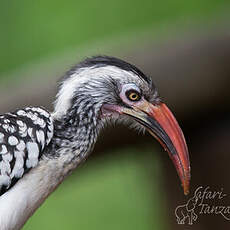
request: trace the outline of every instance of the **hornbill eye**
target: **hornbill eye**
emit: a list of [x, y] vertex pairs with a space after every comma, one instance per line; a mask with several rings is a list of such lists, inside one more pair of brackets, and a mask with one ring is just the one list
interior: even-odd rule
[[131, 101], [139, 101], [141, 98], [141, 96], [139, 92], [135, 90], [131, 89], [133, 90], [128, 90], [126, 93], [127, 98]]

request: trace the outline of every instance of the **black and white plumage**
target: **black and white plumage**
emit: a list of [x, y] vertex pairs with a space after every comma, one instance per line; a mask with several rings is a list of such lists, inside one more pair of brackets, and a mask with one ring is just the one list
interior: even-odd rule
[[18, 110], [14, 112], [5, 114], [0, 116], [0, 194], [2, 194], [6, 191], [20, 179], [26, 172], [32, 168], [36, 167], [40, 158], [45, 147], [47, 147], [53, 135], [53, 122], [50, 113], [45, 110], [41, 108], [35, 107], [27, 107], [27, 108]]
[[66, 176], [85, 160], [93, 148], [101, 129], [108, 123], [115, 120], [120, 121], [127, 121], [136, 127], [148, 130], [153, 136], [157, 138], [169, 153], [175, 165], [183, 185], [186, 194], [188, 190], [190, 171], [187, 147], [182, 133], [174, 117], [165, 105], [161, 101], [152, 80], [134, 66], [117, 58], [102, 56], [98, 56], [85, 60], [70, 70], [62, 80], [59, 87], [55, 104], [54, 112], [50, 113], [41, 108], [30, 107], [0, 116], [0, 193], [0, 225], [2, 230], [20, 229], [28, 219], [47, 197], [63, 180]]

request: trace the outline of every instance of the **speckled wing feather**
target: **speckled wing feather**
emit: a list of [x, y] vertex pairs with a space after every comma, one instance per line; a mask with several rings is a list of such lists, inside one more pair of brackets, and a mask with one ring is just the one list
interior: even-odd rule
[[11, 187], [30, 169], [37, 165], [45, 147], [49, 144], [53, 136], [53, 124], [52, 119], [50, 113], [42, 108], [36, 107], [29, 107], [22, 109], [18, 110], [12, 113], [8, 113], [0, 116], [0, 196], [5, 192]]

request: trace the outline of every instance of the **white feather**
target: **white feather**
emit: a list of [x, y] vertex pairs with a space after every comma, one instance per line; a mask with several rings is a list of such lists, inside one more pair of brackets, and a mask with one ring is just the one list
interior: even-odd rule
[[[77, 71], [73, 74], [67, 79], [63, 82], [61, 87], [57, 95], [57, 98], [55, 104], [55, 110], [54, 114], [53, 114], [55, 118], [59, 118], [67, 112], [71, 105], [71, 102], [75, 92], [81, 85], [90, 81], [96, 80], [104, 78], [108, 78], [119, 79], [119, 80], [124, 79], [138, 79], [138, 78], [134, 73], [120, 69], [120, 68], [113, 66], [103, 66], [105, 67], [95, 68], [94, 67], [88, 68], [82, 68]], [[91, 96], [95, 97], [99, 96], [98, 92], [95, 90], [93, 95]], [[87, 84], [83, 86], [87, 87]]]
[[[76, 158], [77, 153], [68, 152], [68, 154], [63, 154], [63, 156], [58, 158], [50, 159], [45, 158], [39, 162], [38, 166], [32, 169], [29, 173], [25, 175], [8, 191], [1, 196], [0, 197], [0, 230], [19, 230], [24, 224], [27, 220], [34, 212], [44, 201], [47, 197], [61, 182], [68, 173], [74, 169], [77, 165], [78, 158]], [[7, 183], [8, 178], [4, 178], [0, 176], [0, 180], [5, 180], [4, 183]]]

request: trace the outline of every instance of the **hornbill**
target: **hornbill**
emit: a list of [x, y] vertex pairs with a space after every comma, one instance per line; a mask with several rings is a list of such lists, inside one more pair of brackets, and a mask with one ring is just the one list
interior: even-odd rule
[[87, 158], [93, 148], [101, 129], [107, 124], [114, 121], [129, 123], [134, 127], [142, 130], [146, 130], [157, 139], [168, 153], [175, 166], [181, 181], [185, 194], [189, 192], [190, 166], [187, 146], [182, 132], [175, 118], [168, 108], [162, 101], [151, 78], [146, 75], [133, 65], [114, 57], [102, 56], [96, 56], [84, 60], [69, 70], [60, 82], [54, 109], [52, 113], [41, 107], [28, 107], [0, 115], [0, 224], [1, 230], [20, 229], [34, 212], [65, 178]]

